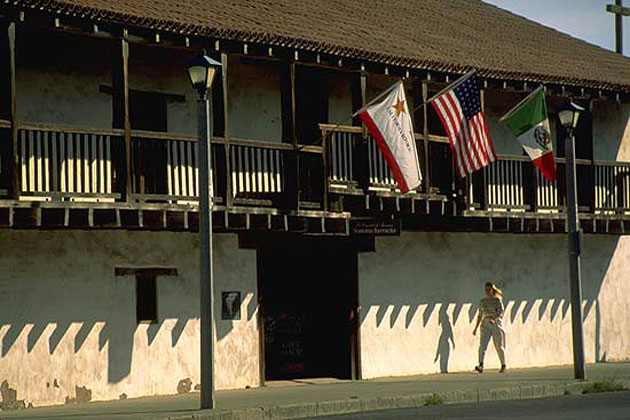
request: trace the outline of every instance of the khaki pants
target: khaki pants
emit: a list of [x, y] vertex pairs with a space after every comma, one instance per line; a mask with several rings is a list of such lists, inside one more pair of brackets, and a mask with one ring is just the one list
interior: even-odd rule
[[498, 356], [502, 365], [505, 365], [505, 333], [501, 326], [500, 322], [492, 324], [486, 319], [484, 319], [481, 325], [479, 355], [479, 364], [483, 366], [486, 351], [491, 337], [492, 339]]

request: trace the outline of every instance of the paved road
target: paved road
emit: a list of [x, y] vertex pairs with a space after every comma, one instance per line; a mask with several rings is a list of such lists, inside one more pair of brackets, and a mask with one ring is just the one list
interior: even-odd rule
[[429, 406], [417, 409], [402, 409], [326, 417], [319, 417], [318, 420], [432, 420], [448, 419], [469, 420], [497, 420], [501, 419], [518, 420], [630, 420], [630, 392], [579, 395], [527, 400], [518, 400], [470, 404]]

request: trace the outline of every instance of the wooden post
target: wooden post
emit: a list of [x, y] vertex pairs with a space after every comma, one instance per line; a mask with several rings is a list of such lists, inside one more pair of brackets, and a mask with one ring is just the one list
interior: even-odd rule
[[615, 14], [615, 34], [616, 44], [615, 43], [616, 53], [623, 54], [623, 37], [622, 20], [624, 16], [630, 16], [630, 7], [623, 7], [622, 0], [615, 0], [615, 4], [608, 4], [606, 7], [606, 11]]
[[[422, 174], [424, 178], [425, 193], [431, 193], [431, 175], [429, 142], [428, 135], [429, 137], [428, 124], [428, 83], [423, 80], [421, 86], [421, 98], [423, 106], [423, 112], [422, 116], [423, 126], [423, 146], [424, 152], [423, 156], [425, 172]], [[417, 83], [414, 83], [415, 91], [418, 89]]]
[[9, 51], [10, 85], [10, 114], [11, 122], [12, 144], [12, 158], [13, 162], [12, 177], [12, 194], [13, 198], [18, 199], [21, 191], [20, 168], [18, 137], [18, 121], [16, 101], [17, 95], [16, 72], [16, 60], [15, 56], [16, 50], [16, 27], [14, 21], [8, 24], [7, 35]]
[[[482, 208], [487, 211], [489, 207], [489, 195], [488, 174], [489, 166], [483, 167], [482, 176], [482, 181], [483, 185], [482, 194]], [[481, 107], [482, 111], [485, 116], [485, 89], [481, 89], [480, 91]]]
[[[356, 180], [359, 188], [367, 192], [369, 177], [367, 143], [367, 133], [364, 129], [360, 136], [354, 136], [354, 163]], [[363, 73], [354, 74], [351, 82], [352, 102], [353, 111], [358, 110], [364, 106], [366, 102], [366, 88], [365, 77]], [[353, 120], [353, 126], [362, 126], [361, 119], [357, 116]]]
[[292, 132], [292, 141], [294, 148], [297, 148], [298, 143], [297, 122], [297, 101], [296, 80], [297, 64], [294, 62], [290, 64], [289, 72], [290, 71], [291, 97], [291, 110]]
[[[360, 186], [363, 190], [366, 195], [370, 184], [369, 161], [372, 158], [369, 154], [368, 142], [369, 140], [367, 127], [363, 123], [362, 138], [362, 151], [361, 155], [363, 172], [362, 170], [362, 179], [360, 179]], [[360, 77], [360, 87], [361, 107], [364, 107], [367, 103], [367, 72], [362, 71]]]
[[6, 21], [1, 21], [1, 27], [2, 33], [0, 36], [1, 43], [2, 41], [0, 56], [7, 59], [1, 65], [0, 74], [2, 78], [0, 82], [3, 86], [0, 90], [2, 104], [0, 107], [0, 118], [7, 118], [11, 124], [11, 141], [6, 151], [11, 157], [6, 161], [8, 166], [10, 166], [10, 183], [6, 185], [11, 189], [11, 198], [18, 199], [21, 191], [20, 168], [18, 134], [18, 123], [16, 101], [16, 61], [15, 57], [16, 39], [16, 27], [14, 22]]
[[328, 147], [328, 139], [327, 132], [323, 130], [322, 135], [322, 149], [323, 171], [323, 198], [322, 196], [323, 204], [323, 211], [329, 211], [329, 199], [328, 195], [329, 191], [329, 170]]
[[121, 38], [116, 41], [114, 51], [112, 73], [113, 124], [114, 128], [122, 128], [124, 131], [124, 149], [123, 147], [125, 161], [121, 168], [123, 180], [118, 182], [118, 187], [124, 190], [124, 196], [126, 201], [130, 201], [132, 193], [132, 178], [133, 174], [131, 160], [131, 129], [129, 111], [129, 73], [128, 69], [129, 45], [126, 38], [127, 32], [125, 29]]
[[283, 176], [284, 181], [283, 204], [286, 208], [291, 209], [297, 208], [299, 193], [298, 194], [299, 182], [298, 178], [297, 145], [296, 112], [295, 71], [295, 65], [287, 62], [282, 66], [281, 73], [281, 94], [282, 116], [282, 138], [284, 143], [291, 143], [295, 150], [288, 150], [283, 152], [284, 173]]
[[[226, 203], [229, 208], [233, 205], [232, 183], [231, 153], [229, 124], [228, 75], [228, 57], [227, 53], [221, 53], [222, 73], [222, 81], [224, 125], [224, 137], [226, 142], [224, 146], [225, 152], [226, 182], [226, 188], [225, 192], [226, 196]], [[219, 169], [215, 167], [215, 171]]]
[[[623, 55], [623, 15], [620, 13], [615, 13], [615, 28], [616, 52]], [[615, 5], [622, 9], [622, 0], [616, 0]]]

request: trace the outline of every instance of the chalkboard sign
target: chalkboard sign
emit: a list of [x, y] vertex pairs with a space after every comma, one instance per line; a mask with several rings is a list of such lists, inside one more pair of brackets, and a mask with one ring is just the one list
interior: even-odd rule
[[295, 314], [285, 313], [266, 317], [265, 322], [265, 349], [269, 356], [272, 365], [268, 367], [273, 369], [278, 376], [287, 377], [296, 377], [304, 374], [306, 368], [304, 358], [304, 316]]

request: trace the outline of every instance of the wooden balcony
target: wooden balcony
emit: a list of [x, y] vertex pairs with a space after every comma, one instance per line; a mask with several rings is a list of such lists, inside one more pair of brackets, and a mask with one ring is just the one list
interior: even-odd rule
[[[475, 174], [468, 183], [467, 206], [468, 211], [498, 212], [502, 211], [513, 212], [526, 212], [536, 214], [561, 213], [566, 211], [566, 161], [562, 158], [556, 159], [558, 177], [552, 183], [545, 179], [539, 170], [535, 168], [527, 157], [507, 156], [500, 156], [498, 161]], [[621, 216], [630, 215], [630, 163], [619, 162], [576, 160], [578, 194], [579, 212], [594, 215], [617, 215]]]
[[[500, 156], [498, 161], [462, 181], [454, 179], [452, 170], [432, 152], [429, 162], [430, 182], [407, 194], [401, 194], [372, 138], [362, 128], [321, 125], [323, 140], [321, 145], [303, 146], [238, 139], [212, 138], [212, 176], [215, 225], [224, 230], [270, 230], [349, 235], [349, 218], [369, 218], [402, 219], [403, 227], [422, 230], [466, 230], [532, 232], [563, 231], [566, 206], [565, 161], [558, 158], [558, 178], [550, 184], [524, 156]], [[9, 125], [1, 125], [3, 166], [0, 178], [0, 225], [21, 227], [102, 227], [184, 230], [195, 230], [197, 226], [198, 163], [197, 138], [165, 133], [132, 131], [127, 158], [123, 130], [68, 127], [37, 124], [21, 124], [18, 129], [17, 171], [8, 171], [7, 146], [11, 137]], [[630, 163], [579, 160], [577, 169], [580, 218], [586, 232], [624, 233], [630, 224]], [[18, 177], [19, 193], [11, 195], [11, 173]], [[430, 136], [429, 142], [444, 144], [445, 138]], [[424, 139], [417, 133], [420, 151]]]

